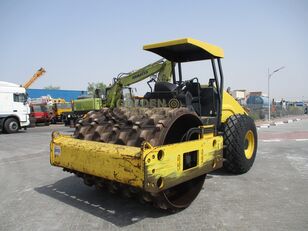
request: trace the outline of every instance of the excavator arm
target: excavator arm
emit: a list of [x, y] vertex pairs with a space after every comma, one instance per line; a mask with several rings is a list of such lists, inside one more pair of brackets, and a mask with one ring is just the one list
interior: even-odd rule
[[153, 75], [157, 75], [156, 81], [161, 81], [168, 82], [171, 80], [172, 68], [172, 63], [167, 60], [161, 59], [140, 69], [136, 71], [133, 71], [129, 73], [122, 73], [116, 78], [114, 83], [111, 87], [107, 88], [106, 95], [106, 106], [111, 108], [115, 107], [119, 99], [121, 99], [121, 90], [124, 88], [141, 81]]

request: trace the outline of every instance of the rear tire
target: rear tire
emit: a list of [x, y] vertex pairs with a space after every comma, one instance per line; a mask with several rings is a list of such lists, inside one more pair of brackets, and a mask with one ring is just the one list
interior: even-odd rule
[[225, 147], [224, 152], [224, 168], [229, 171], [236, 174], [242, 174], [247, 172], [252, 166], [254, 162], [256, 156], [257, 146], [257, 136], [256, 127], [253, 119], [246, 115], [232, 115], [227, 121], [225, 125], [224, 132], [224, 143]]
[[4, 123], [4, 128], [5, 132], [11, 134], [9, 133], [14, 133], [18, 132], [19, 128], [19, 123], [17, 119], [13, 118], [8, 118]]

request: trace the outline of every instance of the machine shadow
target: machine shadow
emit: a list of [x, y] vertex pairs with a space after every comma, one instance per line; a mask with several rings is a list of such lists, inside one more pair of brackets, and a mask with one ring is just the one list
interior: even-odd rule
[[86, 212], [110, 222], [119, 227], [127, 226], [140, 221], [145, 218], [149, 217], [154, 218], [171, 215], [170, 212], [157, 209], [149, 205], [140, 203], [137, 199], [129, 198], [124, 198], [119, 195], [115, 195], [103, 190], [98, 190], [93, 187], [89, 187], [83, 184], [82, 180], [74, 176], [68, 177], [58, 181], [53, 184], [35, 188], [38, 193], [43, 194]]
[[229, 172], [223, 168], [220, 168], [216, 170], [207, 174], [207, 178], [211, 178], [213, 176], [211, 175], [226, 176], [232, 176], [236, 175], [234, 174], [230, 172]]

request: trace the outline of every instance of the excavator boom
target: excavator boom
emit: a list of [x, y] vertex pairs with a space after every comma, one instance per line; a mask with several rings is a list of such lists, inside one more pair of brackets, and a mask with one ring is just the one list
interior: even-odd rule
[[161, 59], [140, 69], [127, 73], [121, 73], [115, 81], [113, 85], [107, 89], [106, 97], [107, 101], [106, 106], [111, 108], [115, 107], [118, 100], [121, 99], [121, 90], [124, 88], [141, 81], [151, 76], [156, 75], [156, 81], [161, 82], [168, 82], [171, 80], [172, 70], [172, 64], [169, 60]]

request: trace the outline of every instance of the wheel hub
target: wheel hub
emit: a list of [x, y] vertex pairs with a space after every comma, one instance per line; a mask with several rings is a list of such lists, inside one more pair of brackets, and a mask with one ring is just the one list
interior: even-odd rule
[[254, 136], [253, 132], [250, 130], [248, 130], [245, 136], [244, 145], [245, 151], [245, 155], [247, 159], [250, 159], [252, 157], [254, 150], [255, 143]]
[[18, 125], [17, 122], [13, 121], [14, 122], [11, 122], [9, 126], [10, 130], [15, 131], [18, 129]]

